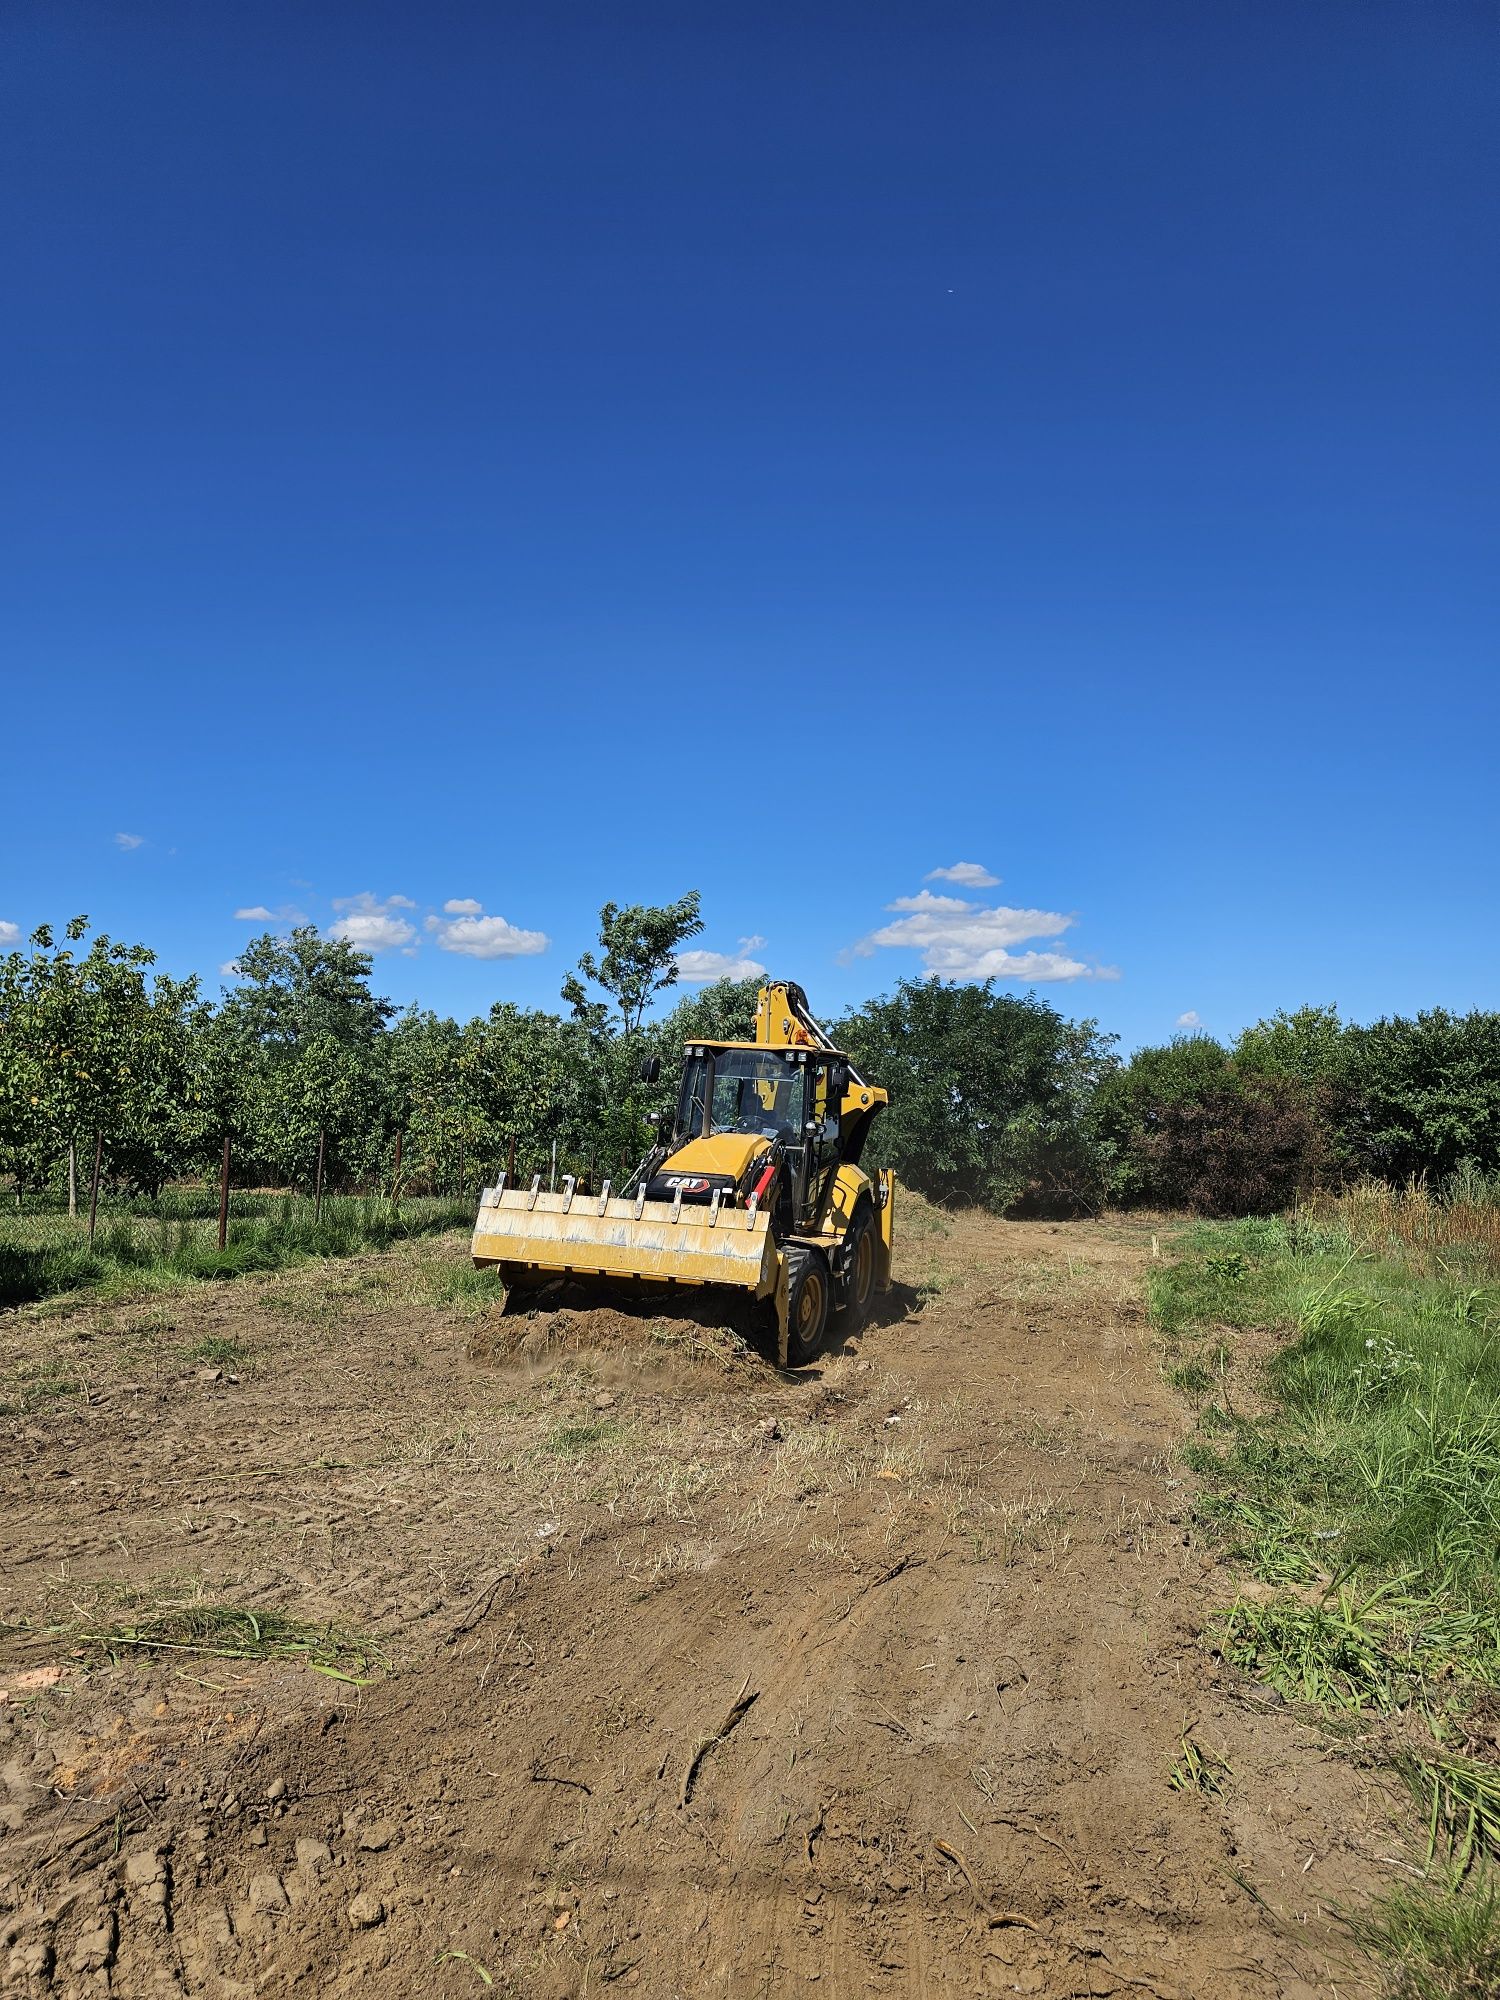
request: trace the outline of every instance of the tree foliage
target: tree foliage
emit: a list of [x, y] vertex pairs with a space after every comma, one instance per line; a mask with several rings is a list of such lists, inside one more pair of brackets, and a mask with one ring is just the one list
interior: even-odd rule
[[[750, 1039], [758, 982], [720, 981], [677, 997], [677, 952], [703, 926], [695, 891], [661, 907], [604, 905], [598, 942], [564, 983], [565, 1014], [500, 1002], [466, 1023], [415, 1008], [401, 1014], [371, 988], [371, 956], [308, 928], [252, 941], [220, 1006], [156, 968], [150, 949], [91, 934], [83, 916], [0, 956], [0, 1169], [16, 1195], [57, 1196], [71, 1146], [86, 1163], [100, 1134], [106, 1175], [116, 1186], [152, 1193], [170, 1179], [215, 1171], [227, 1135], [240, 1184], [310, 1186], [323, 1136], [329, 1186], [388, 1186], [401, 1134], [404, 1184], [421, 1193], [472, 1190], [515, 1157], [518, 1174], [580, 1171], [614, 1179], [649, 1143], [648, 1114], [671, 1115], [685, 1041]], [[1037, 996], [913, 979], [848, 1014], [832, 1031], [864, 1073], [890, 1091], [891, 1107], [874, 1125], [869, 1155], [933, 1198], [1010, 1210], [1091, 1210], [1105, 1200], [1232, 1213], [1280, 1208], [1318, 1179], [1500, 1174], [1500, 1013], [1434, 1011], [1355, 1027], [1329, 1005], [1276, 1013], [1227, 1045], [1196, 1033], [1118, 1059], [1094, 1021], [1072, 1021]], [[642, 1058], [660, 1058], [659, 1079], [643, 1081]]]
[[[699, 892], [694, 890], [668, 906], [619, 906], [611, 902], [601, 907], [599, 923], [600, 957], [588, 951], [581, 955], [577, 970], [565, 978], [560, 994], [578, 1020], [595, 1033], [619, 1032], [628, 1037], [636, 1036], [651, 1002], [678, 981], [676, 952], [685, 941], [703, 930]], [[585, 980], [602, 989], [605, 1000], [590, 999]]]
[[1034, 995], [997, 994], [991, 982], [966, 986], [914, 978], [846, 1017], [831, 1031], [861, 1071], [888, 1090], [892, 1102], [874, 1125], [870, 1155], [935, 1201], [980, 1203], [998, 1209], [1075, 1209], [1094, 1206], [1103, 1191], [1086, 1123], [1090, 1097], [1113, 1065], [1112, 1040], [1091, 1021], [1072, 1022]]
[[1469, 1162], [1486, 1174], [1500, 1173], [1500, 1013], [1474, 1011], [1460, 1016], [1438, 1008], [1411, 1019], [1395, 1018], [1347, 1029], [1341, 1076], [1341, 1136], [1352, 1162], [1363, 1172], [1398, 1182], [1420, 1175], [1439, 1181]]

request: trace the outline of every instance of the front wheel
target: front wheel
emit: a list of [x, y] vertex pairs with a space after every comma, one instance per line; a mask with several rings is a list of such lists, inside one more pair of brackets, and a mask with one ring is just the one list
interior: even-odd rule
[[804, 1246], [794, 1245], [788, 1251], [788, 1327], [787, 1360], [790, 1367], [802, 1367], [812, 1362], [821, 1349], [829, 1316], [831, 1288], [829, 1267], [822, 1253]]
[[862, 1206], [850, 1229], [845, 1256], [843, 1295], [839, 1311], [841, 1329], [847, 1333], [859, 1332], [867, 1319], [874, 1293], [876, 1273], [875, 1217], [867, 1206]]

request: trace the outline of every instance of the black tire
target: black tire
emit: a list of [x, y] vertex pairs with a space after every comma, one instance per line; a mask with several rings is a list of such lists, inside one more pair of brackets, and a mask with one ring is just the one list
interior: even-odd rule
[[832, 1288], [829, 1267], [820, 1251], [794, 1244], [788, 1251], [788, 1329], [787, 1362], [790, 1367], [802, 1367], [811, 1363], [820, 1352], [828, 1325]]
[[847, 1334], [859, 1331], [867, 1320], [875, 1290], [877, 1241], [874, 1215], [868, 1205], [860, 1206], [850, 1227], [844, 1264], [845, 1273], [839, 1310], [839, 1329]]

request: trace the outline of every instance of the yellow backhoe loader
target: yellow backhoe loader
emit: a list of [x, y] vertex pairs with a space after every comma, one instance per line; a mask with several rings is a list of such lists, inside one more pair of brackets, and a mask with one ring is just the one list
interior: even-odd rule
[[[500, 1180], [483, 1192], [471, 1250], [477, 1266], [497, 1266], [512, 1295], [564, 1277], [620, 1289], [723, 1286], [762, 1301], [775, 1329], [780, 1365], [804, 1366], [819, 1353], [832, 1315], [850, 1332], [863, 1323], [875, 1291], [890, 1288], [896, 1180], [885, 1170], [872, 1177], [859, 1164], [865, 1141], [888, 1093], [864, 1080], [813, 1019], [801, 988], [787, 980], [760, 988], [752, 1042], [688, 1042], [675, 1121], [616, 1193], [607, 1180], [597, 1193], [582, 1193], [570, 1177], [555, 1191]], [[657, 1081], [659, 1062], [643, 1067], [643, 1082]]]

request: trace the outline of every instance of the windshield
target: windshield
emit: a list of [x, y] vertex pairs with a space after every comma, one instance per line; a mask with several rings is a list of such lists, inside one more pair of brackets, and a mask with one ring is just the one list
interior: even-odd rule
[[[735, 1132], [796, 1139], [803, 1125], [807, 1066], [794, 1064], [778, 1053], [749, 1049], [715, 1050], [711, 1133]], [[677, 1128], [680, 1136], [696, 1135], [702, 1128], [702, 1098], [709, 1058], [695, 1054], [687, 1059]]]

